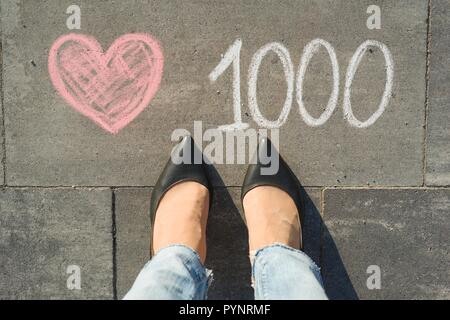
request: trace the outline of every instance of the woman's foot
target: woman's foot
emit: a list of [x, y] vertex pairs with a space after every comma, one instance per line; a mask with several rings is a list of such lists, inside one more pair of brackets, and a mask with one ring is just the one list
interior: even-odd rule
[[251, 252], [275, 243], [280, 243], [298, 249], [302, 249], [301, 236], [301, 228], [298, 210], [292, 198], [286, 192], [279, 188], [271, 186], [259, 186], [247, 192], [243, 199], [243, 204], [247, 226], [249, 233], [249, 246]]
[[206, 256], [206, 225], [208, 216], [209, 204], [209, 192], [207, 188], [199, 183], [191, 181], [181, 182], [172, 187], [165, 193], [160, 202], [156, 214], [153, 230], [153, 239], [152, 244], [154, 253], [165, 247], [175, 244], [182, 244], [191, 248], [199, 254], [202, 263], [204, 263]]

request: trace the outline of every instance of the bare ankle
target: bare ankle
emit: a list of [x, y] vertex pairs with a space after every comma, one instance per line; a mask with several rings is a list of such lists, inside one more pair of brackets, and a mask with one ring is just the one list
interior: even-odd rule
[[297, 208], [294, 202], [288, 194], [279, 188], [268, 186], [261, 186], [250, 191], [245, 195], [243, 203], [249, 234], [249, 245], [250, 251], [254, 251], [266, 246], [277, 243], [284, 244], [297, 249], [301, 249], [301, 228]]
[[206, 225], [209, 207], [209, 192], [207, 188], [200, 184], [195, 182], [181, 182], [170, 189], [164, 196], [161, 201], [156, 214], [152, 245], [154, 254], [165, 247], [175, 244], [181, 244], [189, 247], [198, 253], [203, 263], [206, 257]]

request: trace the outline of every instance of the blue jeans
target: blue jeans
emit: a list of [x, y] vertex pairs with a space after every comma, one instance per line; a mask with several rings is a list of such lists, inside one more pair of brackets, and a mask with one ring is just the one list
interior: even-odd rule
[[[140, 299], [201, 300], [207, 298], [207, 291], [212, 278], [212, 272], [203, 266], [197, 253], [190, 248], [182, 245], [173, 245], [159, 251], [143, 268], [129, 292], [125, 295], [124, 300]], [[260, 300], [290, 299], [309, 300], [318, 300], [327, 299], [321, 279], [320, 270], [312, 260], [303, 252], [281, 244], [275, 244], [259, 249], [252, 258], [252, 276], [254, 283], [255, 299]]]

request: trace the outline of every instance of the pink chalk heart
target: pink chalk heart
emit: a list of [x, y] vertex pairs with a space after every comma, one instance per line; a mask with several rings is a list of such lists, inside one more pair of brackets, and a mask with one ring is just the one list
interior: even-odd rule
[[118, 38], [105, 53], [96, 39], [87, 35], [71, 34], [63, 35], [56, 40], [50, 49], [48, 61], [48, 67], [51, 80], [58, 93], [75, 109], [109, 132], [114, 134], [126, 126], [146, 108], [159, 88], [163, 70], [163, 55], [160, 45], [148, 34], [140, 33], [136, 34], [126, 34]]

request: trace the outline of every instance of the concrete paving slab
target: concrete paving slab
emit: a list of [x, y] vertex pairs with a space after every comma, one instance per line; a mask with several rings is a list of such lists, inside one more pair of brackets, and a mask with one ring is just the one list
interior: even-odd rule
[[[78, 1], [81, 8], [81, 30], [68, 30], [66, 24], [68, 3], [54, 0], [42, 2], [5, 0], [2, 4], [2, 16], [4, 55], [4, 100], [6, 115], [7, 182], [11, 185], [59, 186], [85, 185], [92, 186], [153, 186], [172, 148], [170, 137], [175, 128], [192, 129], [194, 120], [201, 120], [205, 129], [231, 123], [233, 118], [232, 107], [231, 69], [225, 71], [214, 84], [209, 82], [208, 75], [218, 64], [229, 46], [238, 38], [242, 38], [241, 69], [242, 118], [253, 127], [258, 127], [251, 116], [247, 101], [247, 74], [252, 57], [258, 49], [270, 42], [279, 42], [288, 49], [296, 72], [304, 47], [314, 38], [321, 38], [329, 42], [335, 49], [340, 69], [340, 89], [336, 111], [324, 125], [311, 128], [302, 120], [294, 96], [290, 114], [281, 129], [281, 152], [305, 185], [419, 185], [422, 181], [424, 95], [425, 91], [427, 2], [420, 0], [409, 1], [407, 6], [395, 0], [381, 2], [382, 26], [379, 31], [366, 28], [367, 8], [375, 1], [367, 0], [357, 2], [324, 0], [312, 2], [288, 1], [279, 2], [241, 1], [159, 1], [137, 2], [126, 1], [104, 2]], [[105, 50], [121, 35], [134, 32], [150, 33], [162, 44], [165, 60], [161, 86], [155, 97], [136, 119], [116, 135], [111, 135], [74, 110], [55, 92], [47, 70], [48, 51], [58, 37], [71, 32], [93, 35]], [[351, 127], [342, 117], [345, 75], [349, 62], [359, 45], [369, 39], [381, 41], [390, 49], [394, 62], [394, 77], [392, 97], [385, 111], [375, 124], [365, 129]], [[351, 99], [355, 116], [362, 120], [368, 119], [380, 102], [386, 80], [385, 64], [381, 51], [373, 47], [364, 57], [353, 81]], [[258, 104], [263, 115], [271, 121], [277, 118], [286, 97], [286, 83], [280, 61], [273, 52], [262, 61], [258, 77]], [[319, 117], [331, 93], [332, 74], [327, 52], [322, 48], [309, 65], [304, 86], [304, 102], [312, 116]], [[220, 165], [218, 169], [226, 186], [240, 186], [246, 165]]]
[[[2, 44], [0, 44], [0, 142], [1, 140], [0, 152], [1, 156], [0, 157], [1, 161], [0, 166], [0, 184], [3, 185], [4, 183], [4, 161], [5, 163], [4, 154], [4, 137], [3, 130], [4, 132], [3, 119], [3, 83], [2, 79], [3, 73], [3, 58], [2, 60], [3, 53], [2, 48]], [[2, 34], [1, 25], [0, 23], [0, 34]], [[0, 8], [0, 16], [1, 14], [1, 6]]]
[[140, 270], [150, 258], [151, 225], [149, 216], [150, 204], [151, 188], [129, 188], [114, 190], [115, 205], [116, 245], [116, 268], [117, 276], [116, 280], [117, 296], [121, 300], [131, 287]]
[[[1, 161], [0, 166], [0, 184], [3, 185], [5, 184], [4, 178], [5, 174], [4, 167], [5, 160], [4, 153], [4, 146], [3, 123], [3, 115], [4, 114], [0, 113], [0, 141], [2, 142], [0, 148], [1, 155], [0, 157]], [[2, 104], [0, 100], [0, 106], [2, 109]], [[0, 91], [1, 89], [1, 84], [0, 86]]]
[[[251, 271], [248, 257], [247, 232], [239, 213], [241, 209], [240, 198], [240, 188], [216, 188], [212, 208], [209, 216], [207, 234], [208, 240], [208, 253], [206, 266], [214, 271], [214, 281], [209, 291], [209, 299], [253, 299], [253, 291], [250, 285]], [[120, 188], [115, 190], [116, 226], [116, 240], [117, 248], [116, 252], [117, 268], [117, 298], [122, 298], [130, 288], [140, 270], [149, 258], [150, 237], [149, 205], [151, 194], [151, 188]], [[305, 251], [319, 264], [320, 248], [320, 239], [319, 239], [321, 220], [319, 212], [320, 204], [320, 189], [309, 189], [305, 191], [306, 196], [305, 241]]]
[[35, 188], [13, 189], [8, 188], [0, 191], [0, 270], [0, 299], [113, 299], [112, 234], [111, 190], [106, 189], [49, 189]]
[[[332, 299], [450, 299], [450, 274], [448, 268], [450, 261], [449, 255], [450, 231], [449, 215], [450, 211], [450, 190], [446, 189], [425, 190], [421, 189], [338, 190], [326, 189], [324, 193], [324, 219], [325, 223], [322, 267], [327, 293]], [[381, 278], [380, 289], [369, 290], [367, 284], [376, 285], [377, 269], [368, 269], [379, 267]]]
[[431, 1], [430, 52], [430, 64], [429, 79], [428, 102], [427, 131], [427, 153], [426, 157], [427, 169], [425, 177], [425, 181], [427, 185], [450, 185], [450, 163], [449, 159], [450, 155], [450, 114], [449, 110], [450, 102], [450, 93], [448, 89], [450, 82], [450, 70], [447, 68], [450, 63], [450, 58], [447, 44], [450, 40], [450, 36], [448, 32], [450, 25], [450, 3], [447, 1], [438, 1]]

